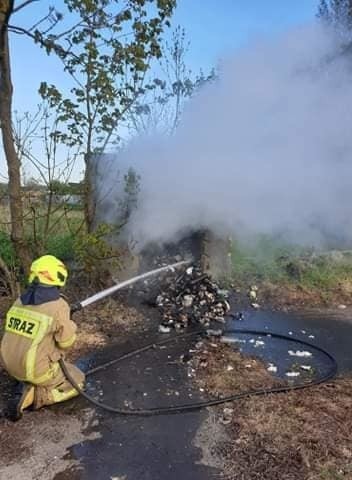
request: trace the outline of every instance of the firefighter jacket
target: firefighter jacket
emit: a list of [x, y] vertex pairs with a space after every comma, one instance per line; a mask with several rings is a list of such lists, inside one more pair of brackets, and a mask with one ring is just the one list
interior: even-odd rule
[[4, 333], [1, 344], [1, 357], [5, 367], [9, 374], [19, 380], [36, 384], [41, 384], [55, 377], [59, 370], [58, 361], [66, 349], [73, 345], [76, 337], [76, 324], [70, 320], [70, 307], [62, 297], [58, 299], [37, 305], [23, 305], [19, 298], [7, 313], [5, 324]]

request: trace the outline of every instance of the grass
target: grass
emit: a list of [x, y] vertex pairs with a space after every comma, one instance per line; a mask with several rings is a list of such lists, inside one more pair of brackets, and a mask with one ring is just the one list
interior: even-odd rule
[[337, 287], [340, 283], [350, 282], [352, 278], [352, 262], [349, 254], [337, 261], [331, 255], [327, 255], [323, 252], [315, 251], [311, 248], [305, 248], [295, 245], [284, 244], [267, 237], [259, 237], [256, 241], [248, 245], [234, 243], [232, 247], [232, 258], [234, 278], [238, 281], [247, 283], [268, 282], [279, 284], [293, 285], [308, 289], [320, 288], [322, 291]]
[[257, 238], [251, 243], [246, 244], [238, 242], [233, 243], [231, 253], [234, 273], [237, 279], [244, 280], [250, 279], [257, 280], [265, 280], [278, 281], [287, 278], [287, 274], [280, 263], [279, 259], [287, 257], [300, 252], [299, 248], [280, 243], [268, 237], [263, 236]]
[[342, 281], [346, 281], [352, 277], [352, 265], [335, 265], [327, 262], [322, 265], [312, 265], [305, 271], [302, 274], [301, 284], [307, 287], [311, 285], [317, 287], [330, 288], [335, 286]]
[[[65, 261], [73, 259], [74, 255], [74, 244], [77, 233], [82, 225], [83, 221], [83, 213], [82, 209], [75, 208], [65, 212], [64, 208], [54, 208], [48, 225], [46, 225], [46, 210], [44, 206], [36, 206], [34, 215], [31, 209], [25, 210], [24, 219], [25, 234], [33, 250], [33, 256], [37, 255], [39, 250], [56, 256]], [[9, 209], [5, 206], [0, 206], [0, 255], [9, 267], [16, 263], [14, 248], [10, 238]]]

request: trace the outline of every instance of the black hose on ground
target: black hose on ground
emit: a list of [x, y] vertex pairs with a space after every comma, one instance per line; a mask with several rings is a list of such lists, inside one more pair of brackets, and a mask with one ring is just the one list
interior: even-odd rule
[[[127, 409], [110, 406], [93, 398], [80, 388], [70, 374], [63, 360], [58, 361], [66, 377], [78, 392], [91, 403], [109, 412], [121, 415], [146, 416], [185, 413], [234, 401], [248, 397], [253, 396], [282, 393], [309, 388], [320, 384], [332, 379], [337, 374], [337, 363], [333, 356], [328, 352], [322, 348], [305, 341], [281, 334], [273, 333], [266, 331], [238, 329], [231, 329], [223, 332], [225, 334], [246, 334], [266, 336], [297, 343], [309, 348], [314, 349], [327, 357], [330, 363], [330, 369], [322, 376], [305, 383], [292, 385], [288, 385], [266, 389], [253, 390], [235, 394], [222, 398], [167, 407], [158, 407], [147, 409]], [[91, 375], [99, 371], [133, 356], [137, 355], [152, 348], [174, 342], [183, 338], [200, 335], [206, 335], [206, 331], [202, 330], [175, 336], [171, 338], [147, 345], [88, 371], [86, 375]]]

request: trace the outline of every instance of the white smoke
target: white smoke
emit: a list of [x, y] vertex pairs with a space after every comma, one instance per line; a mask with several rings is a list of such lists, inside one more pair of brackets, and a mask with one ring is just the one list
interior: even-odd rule
[[[166, 241], [174, 239], [184, 230], [208, 227], [221, 233], [232, 233], [241, 237], [259, 233], [281, 235], [296, 242], [321, 244], [325, 238], [352, 238], [352, 58], [338, 53], [337, 42], [333, 35], [317, 25], [298, 28], [276, 38], [262, 38], [242, 49], [222, 63], [218, 81], [204, 88], [188, 105], [177, 133], [173, 138], [157, 138], [134, 141], [118, 159], [118, 164], [135, 165], [141, 176], [141, 190], [138, 209], [131, 218], [129, 229], [141, 246], [150, 241]], [[113, 220], [114, 211], [109, 211], [109, 217]], [[107, 171], [106, 182], [112, 174]]]

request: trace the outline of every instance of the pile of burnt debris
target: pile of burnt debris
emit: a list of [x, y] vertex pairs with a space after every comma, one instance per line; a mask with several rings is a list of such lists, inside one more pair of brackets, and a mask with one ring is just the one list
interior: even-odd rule
[[160, 332], [167, 333], [173, 328], [179, 330], [191, 325], [202, 325], [207, 328], [212, 321], [224, 323], [226, 314], [230, 311], [230, 305], [228, 301], [228, 291], [221, 289], [208, 275], [203, 273], [199, 265], [195, 264], [187, 268], [177, 275], [167, 279], [162, 291], [157, 295], [155, 303], [161, 314], [161, 324], [159, 328]]
[[[187, 266], [176, 270], [173, 274], [168, 273], [145, 281], [138, 293], [148, 305], [156, 306], [160, 313], [160, 322], [159, 331], [166, 334], [173, 329], [180, 330], [193, 325], [208, 328], [212, 322], [225, 323], [225, 318], [231, 309], [228, 300], [229, 292], [223, 289], [205, 272], [206, 268], [204, 260], [206, 256], [204, 248], [206, 233], [200, 230], [189, 234], [175, 242], [165, 245], [148, 245], [142, 253], [142, 263], [141, 267], [143, 271], [168, 265], [185, 260], [191, 259], [191, 263]], [[216, 324], [212, 324], [210, 328], [215, 328]]]

